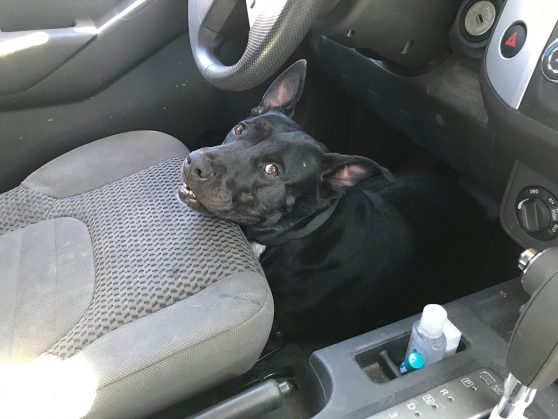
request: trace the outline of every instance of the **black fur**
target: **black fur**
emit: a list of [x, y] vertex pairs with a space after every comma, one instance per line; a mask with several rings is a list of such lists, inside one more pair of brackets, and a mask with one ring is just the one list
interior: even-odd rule
[[[406, 312], [417, 293], [424, 292], [424, 284], [417, 280], [435, 263], [436, 253], [455, 232], [454, 225], [463, 207], [451, 183], [434, 176], [399, 173], [394, 181], [389, 171], [373, 161], [360, 156], [348, 156], [332, 153], [306, 133], [289, 117], [302, 93], [306, 63], [300, 60], [288, 69], [274, 82], [250, 117], [233, 128], [222, 145], [193, 152], [184, 163], [183, 174], [186, 185], [181, 194], [182, 200], [197, 211], [241, 223], [249, 239], [269, 246], [260, 259], [276, 301], [275, 317], [281, 329], [291, 335], [305, 333], [337, 330], [340, 337], [365, 330], [388, 311], [396, 308], [399, 314]], [[301, 237], [311, 223], [336, 205], [331, 215], [312, 232]], [[265, 171], [268, 164], [276, 165], [280, 176], [272, 177]]]

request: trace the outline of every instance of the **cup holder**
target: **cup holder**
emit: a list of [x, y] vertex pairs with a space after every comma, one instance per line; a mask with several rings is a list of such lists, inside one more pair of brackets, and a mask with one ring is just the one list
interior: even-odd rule
[[[402, 376], [399, 370], [399, 366], [404, 360], [410, 335], [408, 333], [361, 352], [354, 355], [354, 359], [360, 367], [373, 382], [377, 383], [386, 383]], [[466, 349], [466, 345], [462, 339], [457, 350], [458, 353]]]

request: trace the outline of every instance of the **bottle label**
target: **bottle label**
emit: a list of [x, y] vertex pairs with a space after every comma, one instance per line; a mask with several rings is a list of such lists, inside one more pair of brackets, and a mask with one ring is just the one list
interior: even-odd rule
[[419, 353], [422, 357], [424, 361], [424, 366], [438, 361], [442, 359], [444, 354], [444, 350], [438, 351], [430, 346], [427, 342], [423, 341], [414, 329], [409, 344], [407, 356], [414, 352]]

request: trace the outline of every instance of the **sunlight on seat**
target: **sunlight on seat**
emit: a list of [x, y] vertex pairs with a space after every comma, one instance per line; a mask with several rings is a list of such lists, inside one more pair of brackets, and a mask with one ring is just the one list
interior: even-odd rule
[[23, 35], [19, 36], [8, 39], [0, 42], [0, 58], [5, 57], [14, 53], [18, 52], [46, 44], [49, 40], [49, 35], [45, 32], [33, 32]]
[[98, 379], [92, 367], [81, 357], [75, 357], [63, 360], [51, 355], [44, 355], [27, 363], [13, 364], [0, 364], [0, 415], [0, 419], [74, 419], [83, 417], [89, 412], [95, 399]]

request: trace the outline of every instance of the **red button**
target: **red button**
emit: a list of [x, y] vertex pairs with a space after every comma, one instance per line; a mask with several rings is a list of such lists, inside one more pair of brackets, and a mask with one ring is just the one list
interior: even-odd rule
[[516, 44], [517, 32], [514, 32], [505, 42], [505, 44], [513, 48], [516, 48]]
[[522, 48], [524, 44], [526, 39], [527, 31], [525, 25], [521, 23], [519, 23], [511, 26], [507, 29], [502, 38], [500, 44], [500, 48], [502, 56], [506, 58], [511, 58], [515, 56]]

